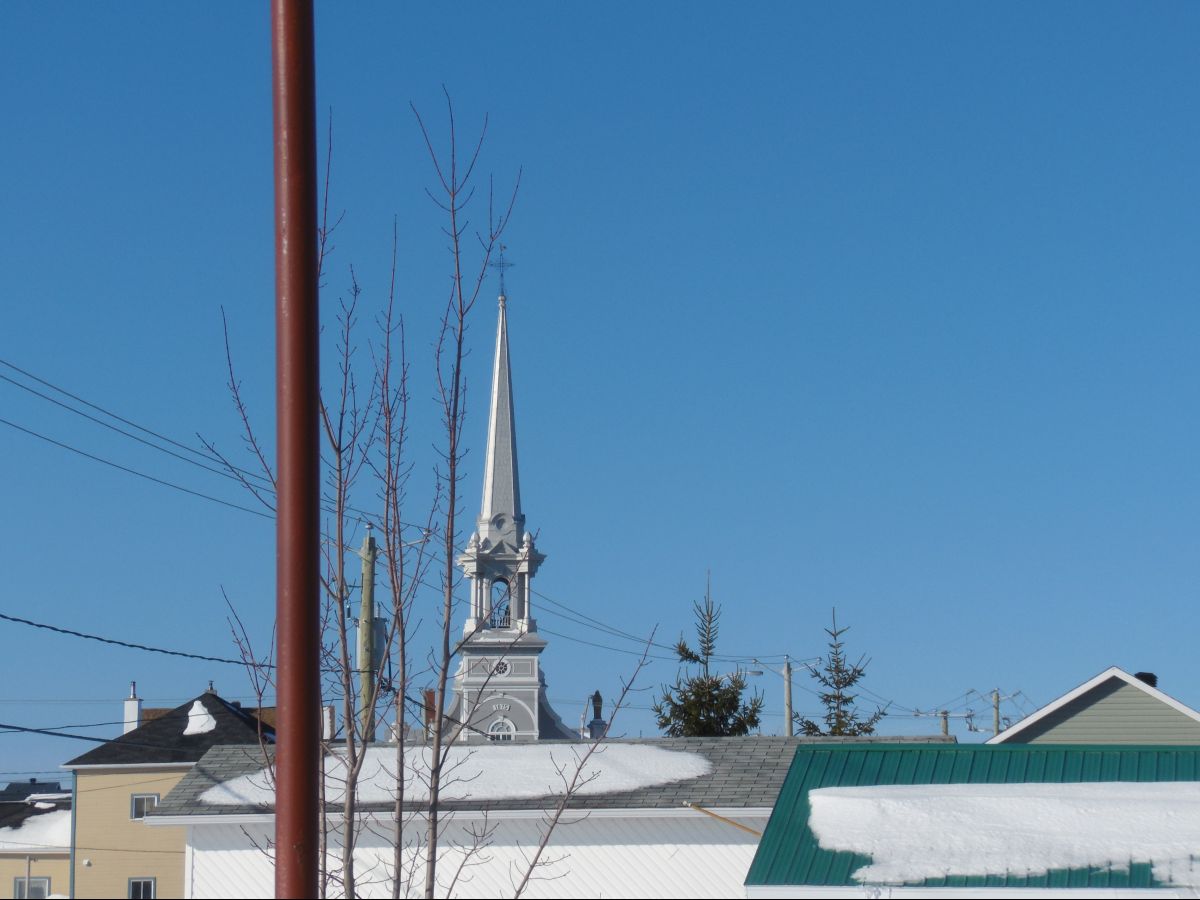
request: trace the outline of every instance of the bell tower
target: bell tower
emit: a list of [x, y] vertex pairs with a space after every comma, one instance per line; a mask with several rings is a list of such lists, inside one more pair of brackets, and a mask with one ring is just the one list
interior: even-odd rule
[[549, 707], [539, 657], [547, 642], [539, 636], [532, 612], [530, 583], [545, 558], [537, 549], [521, 508], [513, 398], [507, 327], [507, 300], [501, 280], [481, 510], [475, 530], [457, 561], [470, 583], [470, 607], [464, 630], [451, 719], [460, 726], [459, 741], [528, 741], [577, 737]]

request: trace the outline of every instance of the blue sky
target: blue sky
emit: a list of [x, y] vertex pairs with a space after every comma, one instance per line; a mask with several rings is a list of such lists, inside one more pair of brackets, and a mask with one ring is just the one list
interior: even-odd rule
[[[849, 651], [871, 657], [866, 686], [894, 703], [888, 733], [935, 732], [936, 720], [907, 715], [948, 702], [987, 711], [955, 696], [997, 686], [1039, 706], [1110, 665], [1156, 671], [1166, 692], [1200, 706], [1200, 667], [1191, 646], [1197, 623], [1197, 453], [1200, 99], [1194, 54], [1200, 11], [1189, 5], [843, 6], [670, 4], [581, 7], [531, 5], [323, 5], [318, 12], [318, 88], [322, 125], [334, 118], [332, 208], [346, 211], [329, 265], [325, 305], [331, 311], [355, 267], [369, 312], [386, 291], [393, 219], [414, 372], [414, 518], [428, 499], [436, 427], [430, 346], [448, 271], [437, 211], [422, 192], [433, 178], [409, 104], [444, 138], [443, 84], [453, 96], [464, 136], [491, 116], [482, 164], [503, 190], [524, 170], [510, 232], [510, 322], [524, 506], [548, 559], [535, 585], [544, 595], [627, 633], [686, 634], [708, 570], [724, 614], [719, 649], [737, 655], [820, 655], [832, 606], [849, 626]], [[266, 436], [273, 428], [273, 286], [268, 17], [259, 4], [113, 5], [0, 4], [0, 74], [6, 105], [2, 239], [4, 322], [0, 358], [184, 443], [200, 434], [237, 454], [239, 426], [225, 389], [221, 307], [251, 412]], [[139, 642], [216, 655], [231, 653], [222, 587], [264, 643], [274, 606], [272, 523], [108, 468], [2, 426], [5, 584], [0, 612]], [[91, 644], [6, 624], [0, 721], [40, 727], [113, 722], [130, 679], [146, 698], [175, 705], [214, 682], [226, 696], [249, 693], [239, 671]], [[233, 502], [249, 501], [233, 484], [131, 442], [0, 381], [1, 418], [119, 463]], [[635, 656], [553, 635], [543, 660], [559, 711], [571, 723], [591, 690], [613, 693]], [[481, 449], [495, 307], [485, 301], [472, 322], [468, 440]], [[51, 770], [86, 744], [0, 734], [0, 771]], [[544, 601], [536, 611], [543, 629], [629, 652], [632, 642], [563, 618]], [[781, 727], [779, 679], [763, 676], [768, 733]], [[482, 449], [468, 457], [468, 515], [476, 506]], [[675, 665], [659, 659], [641, 677], [649, 689], [674, 678]], [[653, 734], [650, 714], [631, 709], [617, 730]], [[817, 709], [801, 674], [796, 708]]]

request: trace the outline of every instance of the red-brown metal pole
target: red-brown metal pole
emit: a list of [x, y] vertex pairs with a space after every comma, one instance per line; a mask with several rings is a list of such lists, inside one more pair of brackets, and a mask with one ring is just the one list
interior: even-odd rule
[[272, 0], [272, 42], [276, 227], [277, 530], [277, 650], [276, 865], [275, 896], [279, 898], [313, 898], [318, 897], [320, 688], [319, 675], [319, 485], [317, 228], [314, 45], [312, 0]]

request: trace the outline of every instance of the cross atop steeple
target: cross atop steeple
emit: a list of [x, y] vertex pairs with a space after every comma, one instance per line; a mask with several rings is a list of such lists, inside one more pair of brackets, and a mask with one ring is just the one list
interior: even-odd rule
[[506, 269], [512, 267], [513, 263], [505, 260], [505, 253], [507, 248], [505, 244], [500, 244], [498, 258], [496, 261], [488, 264], [491, 268], [497, 269], [499, 273], [499, 300], [502, 308], [506, 301], [506, 297], [504, 274]]

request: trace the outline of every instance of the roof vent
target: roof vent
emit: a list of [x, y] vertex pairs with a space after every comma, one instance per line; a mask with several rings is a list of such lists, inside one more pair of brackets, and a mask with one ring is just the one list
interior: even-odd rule
[[1158, 678], [1155, 673], [1147, 672], [1136, 672], [1134, 677], [1152, 687], [1157, 688], [1158, 684]]

